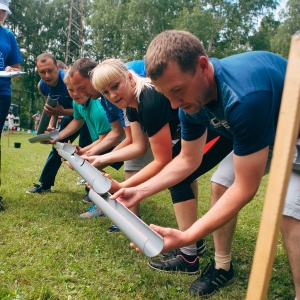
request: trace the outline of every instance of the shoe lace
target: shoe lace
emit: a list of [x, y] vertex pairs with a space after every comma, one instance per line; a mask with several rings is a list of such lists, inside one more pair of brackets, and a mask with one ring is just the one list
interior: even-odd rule
[[205, 268], [202, 273], [200, 277], [203, 279], [201, 280], [210, 280], [212, 278], [214, 274], [216, 269], [215, 268], [215, 263], [213, 259], [210, 259], [210, 261]]

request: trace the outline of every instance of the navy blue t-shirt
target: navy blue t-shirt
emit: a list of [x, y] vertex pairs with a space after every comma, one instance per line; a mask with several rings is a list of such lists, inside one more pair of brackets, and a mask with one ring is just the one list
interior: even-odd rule
[[204, 132], [207, 127], [221, 135], [229, 138], [233, 140], [234, 153], [240, 156], [247, 155], [258, 151], [274, 143], [276, 128], [284, 83], [287, 61], [278, 55], [267, 52], [258, 51], [256, 52], [249, 52], [228, 57], [220, 60], [216, 59], [209, 59], [214, 68], [214, 74], [218, 90], [218, 99], [214, 102], [208, 104], [196, 114], [189, 114], [180, 109], [179, 114], [181, 125], [181, 133], [184, 140], [190, 141], [199, 138]]
[[42, 80], [40, 80], [40, 89], [43, 95], [47, 96], [49, 95], [54, 97], [52, 98], [56, 98], [58, 95], [58, 101], [61, 106], [65, 109], [73, 108], [73, 101], [68, 92], [66, 85], [63, 80], [65, 72], [66, 71], [60, 70], [59, 71], [59, 77], [57, 85], [55, 87], [51, 87], [48, 85]]

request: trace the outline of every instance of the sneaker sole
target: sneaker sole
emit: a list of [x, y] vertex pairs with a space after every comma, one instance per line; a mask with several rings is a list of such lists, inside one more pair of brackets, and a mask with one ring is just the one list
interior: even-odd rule
[[40, 194], [49, 193], [52, 191], [50, 190], [46, 190], [42, 192], [34, 192], [26, 191], [26, 194]]
[[148, 266], [153, 269], [161, 272], [174, 273], [178, 273], [192, 275], [196, 275], [200, 273], [200, 271], [199, 270], [195, 271], [188, 271], [174, 270], [170, 270], [160, 269], [156, 268], [149, 263], [148, 262]]

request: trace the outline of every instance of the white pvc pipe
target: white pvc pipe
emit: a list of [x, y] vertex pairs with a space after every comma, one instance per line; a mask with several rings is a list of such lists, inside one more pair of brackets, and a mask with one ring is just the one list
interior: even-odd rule
[[131, 241], [149, 257], [153, 257], [157, 255], [162, 251], [164, 243], [163, 238], [159, 235], [127, 208], [117, 200], [110, 200], [110, 195], [108, 192], [111, 186], [111, 181], [102, 175], [100, 171], [76, 154], [74, 149], [62, 143], [56, 143], [56, 147], [60, 156], [67, 160], [70, 164], [92, 188], [89, 193], [89, 196], [93, 203], [103, 211], [103, 213], [109, 217]]
[[59, 130], [56, 130], [42, 134], [40, 134], [29, 139], [30, 144], [31, 143], [34, 143], [44, 141], [49, 141], [57, 138], [59, 134]]
[[108, 216], [111, 221], [119, 227], [122, 232], [148, 257], [153, 257], [157, 255], [162, 251], [164, 243], [163, 238], [154, 231], [145, 223], [133, 213], [118, 201], [109, 199], [111, 194], [107, 193], [101, 196], [94, 191], [95, 190], [90, 190], [89, 197], [93, 202], [96, 206], [100, 208], [106, 216]]

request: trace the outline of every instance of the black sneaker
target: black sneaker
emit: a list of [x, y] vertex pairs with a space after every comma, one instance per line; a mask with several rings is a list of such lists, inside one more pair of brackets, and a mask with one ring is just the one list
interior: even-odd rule
[[39, 193], [39, 194], [51, 192], [51, 187], [46, 188], [42, 185], [44, 184], [34, 184], [34, 188], [31, 189], [26, 191], [26, 193], [30, 194], [33, 193]]
[[2, 200], [2, 198], [0, 195], [0, 211], [6, 210], [5, 209], [5, 208], [4, 204]]
[[112, 226], [108, 228], [107, 233], [116, 233], [120, 232], [120, 230], [116, 225], [112, 225]]
[[177, 272], [191, 274], [198, 274], [199, 272], [199, 258], [197, 257], [194, 261], [190, 262], [185, 259], [181, 253], [180, 255], [181, 251], [175, 255], [172, 253], [168, 256], [163, 256], [159, 258], [155, 258], [150, 260], [148, 264], [152, 268], [160, 271], [173, 272]]
[[211, 261], [206, 267], [200, 277], [195, 280], [192, 284], [189, 289], [189, 294], [192, 296], [207, 296], [213, 293], [222, 287], [226, 286], [230, 284], [234, 281], [234, 273], [232, 263], [231, 263], [229, 272], [222, 269], [215, 269], [215, 261], [211, 259]]
[[196, 242], [197, 254], [199, 256], [200, 256], [205, 252], [206, 248], [206, 243], [204, 239], [202, 239]]
[[[206, 248], [206, 244], [204, 239], [200, 239], [202, 240], [197, 241], [196, 245], [197, 249], [197, 256], [199, 256], [199, 257], [205, 252]], [[170, 256], [172, 254], [176, 256], [176, 255], [180, 253], [180, 249], [174, 249], [176, 250], [172, 250], [167, 252], [162, 253], [163, 256]]]
[[90, 204], [92, 202], [91, 199], [90, 200], [88, 193], [87, 196], [86, 194], [82, 200], [83, 203], [86, 204]]

